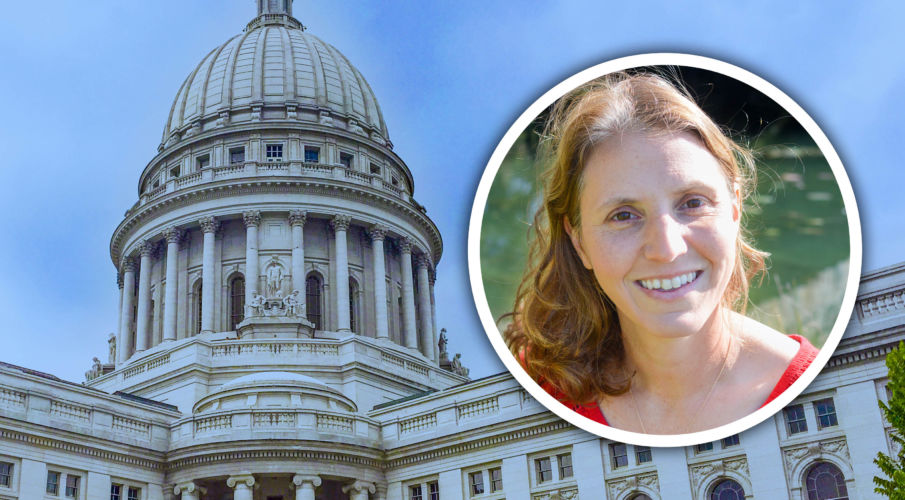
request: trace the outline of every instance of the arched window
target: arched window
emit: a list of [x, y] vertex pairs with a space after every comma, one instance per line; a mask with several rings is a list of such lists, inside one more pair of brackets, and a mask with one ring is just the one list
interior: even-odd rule
[[404, 335], [405, 337], [404, 328], [404, 320], [403, 301], [401, 295], [401, 290], [397, 294], [397, 337], [396, 342], [400, 345], [404, 345]]
[[710, 500], [744, 500], [745, 496], [743, 488], [736, 482], [730, 479], [723, 479], [718, 481], [711, 491], [710, 496]]
[[360, 323], [361, 323], [359, 301], [360, 303], [360, 291], [358, 283], [354, 278], [350, 277], [349, 280], [349, 308], [350, 328], [352, 332], [361, 334]]
[[229, 285], [230, 305], [230, 330], [235, 330], [237, 325], [244, 320], [245, 290], [245, 281], [243, 276], [237, 276], [231, 280]]
[[306, 280], [306, 302], [307, 320], [314, 324], [316, 330], [323, 330], [322, 317], [322, 282], [319, 276], [315, 274], [310, 274]]
[[652, 500], [648, 495], [641, 493], [631, 496], [630, 500]]
[[840, 469], [834, 465], [828, 462], [819, 462], [810, 468], [806, 475], [805, 484], [808, 494], [808, 500], [848, 500], [847, 490], [844, 476]]
[[202, 324], [202, 281], [199, 279], [194, 289], [195, 318], [193, 335], [196, 335], [201, 332]]

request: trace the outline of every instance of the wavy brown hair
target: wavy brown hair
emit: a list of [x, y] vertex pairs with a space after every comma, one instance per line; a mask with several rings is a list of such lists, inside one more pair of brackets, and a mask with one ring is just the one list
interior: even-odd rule
[[[542, 152], [549, 162], [542, 176], [543, 202], [535, 216], [527, 270], [517, 290], [513, 312], [504, 315], [512, 320], [503, 334], [507, 344], [533, 378], [553, 386], [559, 394], [572, 402], [588, 404], [605, 396], [623, 394], [630, 387], [621, 370], [625, 355], [616, 308], [601, 289], [592, 271], [585, 269], [565, 229], [565, 219], [577, 232], [581, 224], [579, 201], [585, 159], [595, 147], [610, 137], [627, 132], [655, 134], [693, 133], [720, 163], [732, 192], [736, 186], [741, 194], [740, 209], [755, 180], [754, 160], [749, 150], [733, 141], [694, 101], [683, 88], [656, 74], [622, 72], [591, 81], [560, 99], [553, 105], [542, 141]], [[749, 280], [764, 269], [766, 254], [754, 248], [741, 230], [737, 240], [736, 262], [723, 299], [723, 306], [744, 312], [747, 303]]]

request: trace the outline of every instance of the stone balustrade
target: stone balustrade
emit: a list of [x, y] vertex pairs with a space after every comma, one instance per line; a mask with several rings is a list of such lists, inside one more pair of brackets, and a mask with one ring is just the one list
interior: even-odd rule
[[145, 193], [140, 197], [142, 205], [164, 196], [172, 192], [192, 187], [215, 180], [216, 181], [231, 179], [267, 177], [271, 175], [297, 177], [304, 177], [337, 180], [358, 185], [375, 187], [403, 200], [407, 199], [406, 193], [400, 188], [385, 180], [379, 175], [356, 171], [337, 165], [317, 163], [287, 162], [248, 162], [237, 164], [232, 164], [210, 168], [210, 174], [205, 176], [203, 172], [196, 172], [173, 179], [174, 185], [174, 190], [168, 190], [166, 183]]

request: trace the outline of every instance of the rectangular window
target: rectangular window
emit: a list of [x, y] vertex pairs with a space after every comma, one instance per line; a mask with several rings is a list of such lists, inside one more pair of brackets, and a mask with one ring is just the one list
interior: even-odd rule
[[567, 454], [557, 455], [559, 470], [559, 479], [569, 478], [573, 476], [573, 472], [571, 454]]
[[832, 397], [813, 402], [817, 418], [818, 429], [835, 426], [838, 424], [834, 403]]
[[283, 144], [267, 144], [266, 147], [266, 161], [271, 162], [281, 162], [283, 159]]
[[46, 493], [52, 495], [59, 495], [59, 490], [61, 473], [53, 471], [48, 471], [47, 478], [46, 489]]
[[713, 449], [713, 442], [706, 442], [708, 443], [704, 443], [696, 445], [695, 446], [695, 451], [696, 453], [700, 453], [710, 451], [714, 450]]
[[244, 163], [245, 159], [245, 147], [234, 147], [229, 149], [229, 156], [230, 164], [232, 165]]
[[613, 469], [624, 467], [628, 465], [627, 454], [627, 448], [625, 444], [619, 443], [612, 443], [609, 445], [612, 464]]
[[552, 475], [551, 460], [548, 456], [544, 458], [536, 459], [535, 462], [535, 466], [537, 483], [541, 483], [552, 480]]
[[203, 155], [205, 156], [200, 156], [196, 158], [196, 170], [200, 171], [201, 170], [208, 167], [210, 164], [210, 155]]
[[13, 464], [0, 462], [0, 486], [11, 487], [12, 478], [13, 470]]
[[128, 490], [127, 500], [139, 500], [141, 497], [141, 492], [140, 488], [129, 487]]
[[651, 448], [647, 446], [635, 446], [636, 462], [639, 465], [643, 463], [647, 463], [652, 462], [652, 455]]
[[319, 163], [319, 148], [315, 147], [306, 146], [304, 149], [304, 162], [309, 163]]
[[353, 156], [353, 155], [346, 153], [342, 153], [341, 151], [340, 156], [340, 162], [344, 167], [348, 168], [352, 168]]
[[737, 434], [727, 437], [722, 440], [722, 446], [724, 449], [730, 447], [739, 445], [740, 441], [740, 436]]
[[70, 498], [77, 499], [79, 496], [79, 487], [80, 477], [72, 475], [67, 475], [66, 480], [65, 497]]
[[396, 177], [392, 177], [391, 180], [392, 185], [398, 187], [399, 183], [398, 179]]
[[488, 471], [489, 475], [490, 483], [490, 491], [495, 492], [502, 491], [503, 487], [502, 478], [501, 468], [493, 468]]
[[410, 495], [409, 500], [423, 500], [421, 485], [416, 485], [414, 486], [410, 486]]
[[370, 173], [375, 175], [379, 175], [381, 172], [381, 167], [378, 165], [374, 163], [370, 163]]
[[180, 174], [180, 168], [178, 165], [170, 169], [169, 174], [171, 178], [178, 178]]
[[472, 496], [479, 495], [484, 493], [483, 472], [481, 471], [469, 473], [469, 481], [470, 491]]
[[788, 432], [790, 435], [805, 432], [808, 430], [802, 403], [784, 408], [783, 412]]
[[433, 482], [428, 484], [429, 494], [429, 500], [439, 500], [439, 486], [437, 482]]
[[122, 485], [114, 484], [112, 485], [111, 486], [111, 491], [110, 500], [122, 500], [121, 493], [122, 495]]

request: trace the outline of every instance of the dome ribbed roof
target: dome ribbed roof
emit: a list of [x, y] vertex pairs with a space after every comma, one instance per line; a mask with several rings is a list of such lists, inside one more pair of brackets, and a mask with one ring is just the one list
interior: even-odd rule
[[232, 38], [209, 53], [186, 79], [175, 98], [163, 135], [163, 145], [176, 133], [176, 137], [193, 125], [220, 116], [223, 111], [233, 112], [251, 109], [255, 106], [267, 107], [290, 105], [330, 112], [331, 116], [344, 118], [345, 128], [354, 128], [355, 122], [373, 136], [375, 132], [386, 142], [389, 137], [376, 97], [362, 75], [336, 48], [305, 32], [300, 22], [288, 16], [261, 16], [250, 23], [245, 32]]

